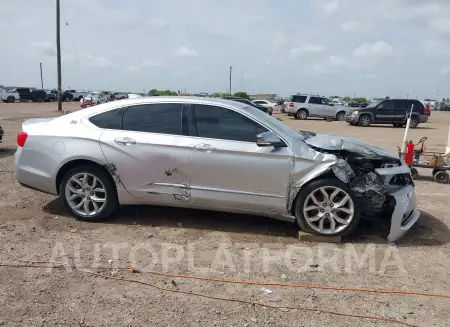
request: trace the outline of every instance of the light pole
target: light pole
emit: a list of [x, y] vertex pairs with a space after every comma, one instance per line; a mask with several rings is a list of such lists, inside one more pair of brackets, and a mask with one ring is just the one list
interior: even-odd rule
[[43, 87], [43, 75], [42, 66], [42, 62], [40, 62], [40, 70], [41, 84], [41, 89], [45, 89]]
[[61, 67], [61, 57], [60, 36], [60, 0], [56, 0], [56, 36], [57, 58], [57, 78], [58, 106], [57, 104], [58, 111], [62, 111], [62, 94]]
[[229, 93], [231, 97], [231, 93], [232, 89], [231, 87], [232, 81], [232, 66], [230, 66], [229, 82]]

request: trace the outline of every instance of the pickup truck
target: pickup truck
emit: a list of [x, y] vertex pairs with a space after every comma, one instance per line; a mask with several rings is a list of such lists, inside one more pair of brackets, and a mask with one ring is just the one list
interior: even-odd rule
[[67, 93], [73, 94], [72, 95], [73, 102], [74, 101], [79, 101], [84, 97], [90, 93], [86, 91], [77, 91], [73, 89], [67, 89], [62, 92]]
[[17, 88], [10, 91], [14, 92], [18, 93], [20, 97], [20, 101], [44, 102], [46, 97], [46, 92], [43, 90], [38, 90], [27, 88]]
[[[45, 101], [48, 102], [52, 102], [57, 101], [57, 96], [58, 92], [55, 90], [49, 90], [51, 91], [47, 91]], [[62, 92], [62, 101], [67, 102], [73, 101], [73, 95], [70, 93], [66, 92]]]
[[10, 103], [14, 103], [16, 100], [20, 100], [20, 96], [19, 93], [5, 90], [6, 89], [0, 89], [0, 100], [4, 102]]

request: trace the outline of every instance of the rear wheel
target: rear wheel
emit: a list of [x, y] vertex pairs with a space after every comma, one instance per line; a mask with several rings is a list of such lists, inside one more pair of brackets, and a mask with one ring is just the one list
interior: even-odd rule
[[411, 166], [410, 170], [412, 179], [414, 180], [415, 179], [419, 176], [419, 173], [417, 169], [416, 168], [412, 168]]
[[14, 103], [15, 101], [15, 97], [13, 96], [8, 96], [7, 99], [7, 103]]
[[435, 181], [439, 183], [446, 184], [448, 183], [450, 178], [449, 174], [445, 171], [439, 171], [435, 173], [434, 176], [433, 175]]
[[355, 197], [347, 185], [336, 179], [332, 178], [326, 178], [328, 179], [316, 180], [302, 188], [297, 197], [295, 205], [295, 214], [297, 223], [301, 229], [307, 232], [319, 235], [330, 236], [347, 235], [353, 231], [358, 224], [360, 219], [360, 209]]
[[413, 116], [412, 118], [411, 116], [410, 123], [410, 127], [412, 128], [416, 128], [419, 124], [419, 118], [417, 116]]
[[371, 119], [369, 115], [365, 114], [366, 115], [361, 115], [358, 121], [359, 126], [366, 127], [370, 126], [371, 122]]
[[338, 112], [336, 116], [336, 119], [339, 121], [343, 121], [345, 118], [345, 112]]
[[309, 114], [307, 110], [305, 109], [300, 109], [300, 111], [299, 109], [295, 115], [296, 120], [297, 119], [304, 120], [308, 118]]
[[69, 210], [74, 217], [78, 219], [91, 221], [104, 219], [108, 217], [115, 211], [118, 206], [118, 201], [115, 186], [105, 171], [98, 167], [94, 166], [82, 166], [73, 169], [66, 173], [60, 185], [60, 196], [64, 204]]

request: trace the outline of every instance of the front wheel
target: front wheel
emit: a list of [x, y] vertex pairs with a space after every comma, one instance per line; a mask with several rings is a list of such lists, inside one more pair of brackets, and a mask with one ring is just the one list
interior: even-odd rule
[[295, 205], [295, 214], [297, 223], [302, 230], [309, 233], [326, 236], [341, 236], [350, 234], [355, 229], [359, 222], [360, 218], [360, 209], [355, 197], [347, 185], [336, 179], [331, 178], [320, 180], [316, 180], [304, 187], [298, 194]]
[[7, 99], [7, 101], [5, 102], [10, 103], [14, 103], [15, 101], [15, 97], [13, 96], [8, 96]]
[[433, 177], [434, 177], [434, 180], [438, 183], [446, 184], [449, 183], [450, 176], [449, 175], [446, 171], [439, 171], [435, 173]]
[[365, 127], [369, 127], [371, 123], [371, 119], [369, 115], [361, 115], [358, 121], [359, 126]]
[[93, 221], [107, 218], [115, 211], [118, 206], [118, 201], [114, 183], [108, 176], [106, 172], [100, 168], [95, 166], [82, 166], [73, 169], [66, 173], [60, 185], [60, 196], [64, 204], [75, 218], [82, 220]]

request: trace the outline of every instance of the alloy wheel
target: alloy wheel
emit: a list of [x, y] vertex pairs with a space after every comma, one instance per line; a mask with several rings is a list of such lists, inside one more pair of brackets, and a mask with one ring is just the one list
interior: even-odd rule
[[341, 188], [333, 186], [325, 186], [316, 189], [309, 194], [304, 202], [303, 209], [303, 215], [307, 224], [315, 231], [325, 235], [331, 235], [339, 233], [343, 231], [349, 226], [355, 215], [355, 210], [353, 201], [350, 195]]
[[78, 214], [87, 217], [94, 216], [101, 212], [105, 206], [107, 198], [107, 193], [104, 185], [97, 177], [90, 173], [77, 173], [68, 180], [65, 187], [65, 196], [70, 208]]

